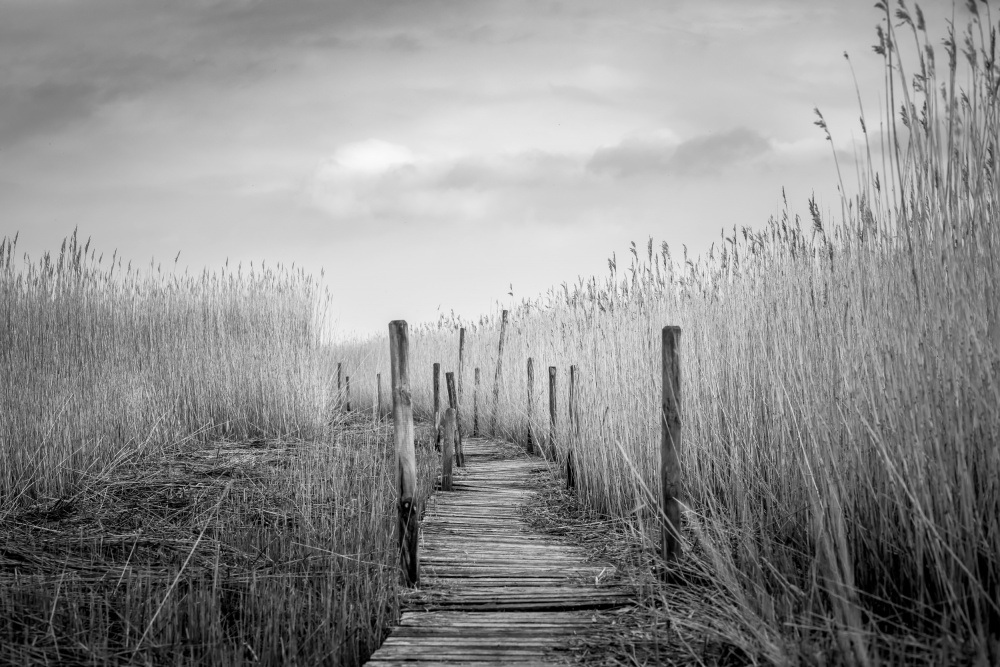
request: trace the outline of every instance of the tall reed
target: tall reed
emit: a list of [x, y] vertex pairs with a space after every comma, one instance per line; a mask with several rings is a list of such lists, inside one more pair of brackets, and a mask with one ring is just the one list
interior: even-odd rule
[[[986, 6], [970, 2], [972, 21], [960, 41], [950, 28], [944, 43], [947, 71], [941, 81], [921, 10], [878, 3], [885, 17], [877, 32], [891, 104], [877, 138], [866, 134], [857, 193], [844, 199], [842, 219], [825, 222], [812, 201], [806, 225], [787, 210], [761, 230], [733, 228], [707, 256], [674, 260], [667, 245], [633, 248], [627, 268], [609, 260], [609, 276], [566, 284], [513, 309], [497, 407], [490, 402], [499, 321], [497, 315], [469, 324], [463, 420], [468, 429], [472, 367], [481, 366], [485, 384], [478, 403], [498, 413], [500, 434], [520, 440], [526, 429], [525, 359], [534, 356], [536, 369], [556, 365], [563, 388], [570, 363], [580, 367], [581, 440], [574, 445], [578, 492], [589, 508], [631, 519], [654, 549], [659, 528], [655, 502], [659, 428], [659, 329], [666, 324], [681, 325], [686, 556], [706, 564], [727, 603], [740, 612], [743, 648], [775, 663], [793, 663], [831, 649], [842, 662], [912, 661], [933, 664], [1000, 661], [1000, 402], [1000, 271], [996, 155], [999, 131], [995, 34]], [[459, 322], [446, 319], [414, 335], [413, 365], [428, 377], [433, 360], [455, 368]], [[386, 365], [379, 340], [342, 350], [371, 375]], [[913, 35], [916, 66], [912, 74], [899, 51], [896, 21]], [[534, 433], [548, 433], [543, 384], [536, 381]], [[417, 401], [429, 406], [428, 386], [417, 373]], [[564, 436], [555, 442], [561, 458], [571, 444]], [[555, 432], [567, 434], [564, 408]], [[821, 114], [816, 124], [832, 138]]]

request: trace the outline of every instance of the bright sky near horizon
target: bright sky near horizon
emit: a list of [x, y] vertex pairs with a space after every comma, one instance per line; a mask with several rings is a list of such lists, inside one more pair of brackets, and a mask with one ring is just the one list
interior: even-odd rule
[[[114, 249], [139, 265], [154, 258], [198, 271], [238, 262], [297, 264], [315, 273], [324, 267], [343, 333], [383, 330], [390, 319], [434, 320], [439, 309], [474, 317], [510, 300], [535, 296], [555, 284], [605, 272], [607, 258], [649, 238], [704, 253], [725, 227], [760, 227], [779, 210], [784, 186], [792, 211], [807, 217], [806, 201], [814, 190], [823, 211], [839, 211], [832, 154], [811, 110], [821, 108], [838, 145], [847, 188], [855, 179], [850, 147], [860, 136], [857, 100], [845, 50], [856, 69], [871, 127], [880, 110], [882, 61], [871, 50], [880, 16], [870, 0], [650, 0], [480, 1], [193, 0], [166, 3], [143, 0], [0, 0], [0, 237], [20, 233], [19, 249], [35, 258], [77, 228], [107, 255]], [[953, 4], [942, 0], [922, 4], [938, 43]], [[958, 25], [964, 25], [965, 7], [956, 8]]]

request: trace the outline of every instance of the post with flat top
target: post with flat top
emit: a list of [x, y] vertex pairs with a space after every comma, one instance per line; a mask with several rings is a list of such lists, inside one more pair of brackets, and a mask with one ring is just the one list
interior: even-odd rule
[[351, 411], [351, 405], [350, 382], [350, 376], [345, 376], [345, 385], [346, 407], [346, 411], [349, 412]]
[[532, 455], [534, 448], [532, 419], [533, 421], [534, 377], [534, 369], [533, 358], [529, 357], [527, 360], [527, 421], [526, 448], [528, 453]]
[[480, 381], [480, 370], [478, 367], [474, 369], [474, 392], [473, 415], [473, 429], [472, 434], [474, 437], [479, 435], [479, 417], [478, 404]]
[[574, 459], [574, 454], [579, 434], [577, 406], [578, 399], [577, 394], [577, 379], [578, 369], [576, 365], [571, 365], [570, 370], [568, 404], [568, 422], [569, 434], [567, 448], [566, 473], [566, 489], [574, 489], [576, 484], [576, 475]]
[[681, 392], [680, 349], [681, 328], [674, 326], [665, 326], [662, 331], [662, 405], [661, 424], [662, 428], [661, 443], [661, 502], [664, 522], [661, 541], [662, 558], [669, 563], [677, 559], [680, 553], [680, 512], [678, 498], [680, 490], [680, 466], [679, 457], [681, 442]]
[[548, 370], [549, 372], [549, 402], [550, 420], [549, 443], [549, 449], [553, 460], [557, 460], [556, 447], [556, 431], [557, 409], [556, 382], [556, 378], [557, 370], [555, 366], [550, 366]]
[[442, 491], [453, 491], [453, 486], [452, 472], [453, 470], [453, 459], [455, 458], [456, 412], [453, 408], [448, 408], [445, 412], [443, 422], [442, 475], [441, 487]]
[[340, 410], [343, 397], [342, 390], [342, 362], [337, 362], [337, 392], [336, 397], [337, 409]]
[[461, 327], [459, 333], [459, 350], [457, 380], [457, 400], [454, 406], [456, 413], [456, 451], [461, 452], [462, 458], [462, 465], [464, 465], [464, 453], [462, 435], [462, 427], [461, 420], [462, 412], [461, 407], [463, 395], [464, 355], [465, 343], [465, 328]]
[[440, 450], [441, 444], [441, 420], [440, 381], [440, 363], [435, 362], [433, 365], [433, 409], [434, 431], [434, 440], [435, 448]]
[[401, 319], [389, 323], [389, 332], [394, 432], [398, 477], [398, 518], [397, 527], [400, 551], [400, 563], [405, 584], [412, 587], [419, 584], [418, 534], [420, 509], [417, 494], [417, 481], [412, 408], [408, 367], [408, 338], [407, 323]]
[[457, 422], [458, 416], [457, 394], [454, 373], [452, 372], [446, 372], [446, 384], [449, 400], [450, 409], [454, 409], [456, 418], [455, 433], [455, 452], [456, 464], [460, 467], [465, 467], [465, 458], [460, 435], [460, 427]]

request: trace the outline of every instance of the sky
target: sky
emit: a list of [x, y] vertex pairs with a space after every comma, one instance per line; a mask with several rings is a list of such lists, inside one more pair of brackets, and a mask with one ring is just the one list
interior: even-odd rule
[[[844, 53], [851, 57], [869, 118], [880, 113], [883, 69], [871, 47], [880, 17], [871, 0], [491, 0], [279, 0], [0, 0], [0, 237], [19, 234], [18, 249], [34, 259], [77, 229], [102, 253], [117, 252], [139, 264], [156, 261], [194, 271], [239, 263], [285, 264], [324, 274], [342, 336], [382, 331], [390, 320], [429, 321], [450, 310], [470, 319], [582, 276], [605, 275], [608, 258], [650, 238], [703, 254], [726, 227], [763, 227], [781, 208], [783, 187], [792, 212], [805, 216], [813, 192], [826, 215], [840, 214], [833, 147], [814, 123], [817, 106], [827, 119], [848, 185], [855, 180], [852, 145], [860, 138], [857, 93]], [[923, 3], [929, 22], [951, 16], [952, 3]]]

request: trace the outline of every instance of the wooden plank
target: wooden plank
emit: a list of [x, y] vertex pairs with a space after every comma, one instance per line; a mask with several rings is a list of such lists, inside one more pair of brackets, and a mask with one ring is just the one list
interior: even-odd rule
[[537, 500], [537, 475], [549, 470], [537, 460], [488, 439], [472, 437], [465, 440], [467, 467], [453, 470], [453, 492], [429, 498], [420, 535], [421, 587], [403, 594], [403, 612], [398, 626], [367, 664], [374, 666], [426, 665], [457, 666], [564, 664], [585, 636], [616, 631], [597, 611], [633, 605], [634, 591], [620, 582], [614, 566], [591, 560], [586, 550], [558, 537], [536, 531], [524, 521], [521, 507]]

